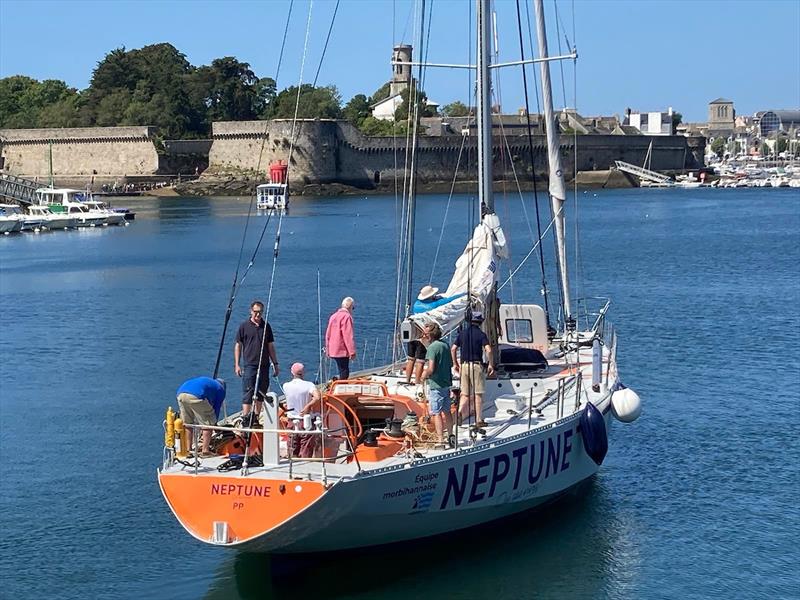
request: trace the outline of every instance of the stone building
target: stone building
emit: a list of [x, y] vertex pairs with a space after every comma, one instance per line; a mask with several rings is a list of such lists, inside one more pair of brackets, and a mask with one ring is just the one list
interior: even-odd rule
[[411, 64], [393, 64], [399, 62], [410, 63], [412, 56], [412, 45], [399, 45], [394, 47], [392, 58], [392, 78], [390, 81], [390, 92], [387, 98], [376, 103], [372, 107], [372, 114], [375, 118], [383, 120], [392, 120], [396, 110], [402, 102], [401, 93], [411, 85], [412, 79]]
[[708, 117], [708, 136], [712, 138], [720, 136], [729, 136], [733, 134], [735, 127], [735, 118], [736, 116], [733, 101], [723, 98], [717, 98], [709, 103]]

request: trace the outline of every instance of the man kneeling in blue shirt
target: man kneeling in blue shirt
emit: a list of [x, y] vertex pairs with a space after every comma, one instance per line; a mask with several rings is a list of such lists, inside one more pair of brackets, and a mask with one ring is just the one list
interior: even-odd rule
[[[202, 376], [188, 380], [181, 385], [177, 391], [177, 399], [179, 404], [181, 418], [185, 425], [197, 425], [214, 426], [217, 422], [220, 409], [225, 397], [225, 380]], [[210, 429], [202, 429], [202, 452], [198, 455], [202, 458], [208, 458], [214, 456], [209, 449], [212, 432]]]

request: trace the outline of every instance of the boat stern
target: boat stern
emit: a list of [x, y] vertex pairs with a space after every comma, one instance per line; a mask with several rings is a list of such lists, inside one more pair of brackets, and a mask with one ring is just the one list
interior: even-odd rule
[[198, 540], [215, 545], [237, 547], [262, 537], [302, 512], [325, 494], [326, 488], [321, 482], [221, 475], [195, 475], [183, 472], [169, 472], [159, 471], [158, 478], [162, 494], [181, 525]]

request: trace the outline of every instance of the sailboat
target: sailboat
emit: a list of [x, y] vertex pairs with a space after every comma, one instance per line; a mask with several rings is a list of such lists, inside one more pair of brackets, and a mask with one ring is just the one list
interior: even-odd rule
[[579, 312], [586, 304], [571, 300], [565, 246], [564, 206], [566, 194], [560, 161], [558, 133], [552, 106], [548, 58], [542, 0], [535, 1], [540, 58], [529, 60], [540, 65], [544, 98], [550, 176], [549, 187], [554, 223], [562, 303], [558, 330], [549, 326], [545, 309], [535, 304], [500, 304], [496, 297], [498, 264], [507, 255], [505, 239], [492, 199], [490, 72], [491, 15], [488, 0], [477, 0], [477, 113], [480, 220], [459, 260], [445, 295], [449, 301], [427, 312], [406, 316], [399, 328], [404, 342], [419, 338], [422, 326], [435, 321], [446, 332], [452, 332], [478, 310], [487, 315], [484, 325], [497, 340], [496, 377], [487, 381], [482, 424], [456, 428], [453, 448], [435, 446], [432, 441], [426, 397], [404, 383], [400, 361], [324, 385], [317, 426], [304, 429], [304, 435], [320, 437], [318, 457], [297, 459], [287, 450], [296, 431], [280, 419], [277, 396], [265, 401], [260, 424], [246, 423], [232, 416], [213, 428], [219, 436], [214, 458], [192, 459], [185, 451], [186, 430], [167, 412], [164, 454], [158, 479], [164, 498], [180, 524], [197, 540], [220, 547], [279, 554], [328, 552], [408, 541], [468, 528], [536, 508], [560, 498], [597, 473], [605, 457], [612, 415], [622, 422], [634, 421], [642, 411], [639, 396], [622, 384], [617, 368], [618, 338], [607, 318], [610, 302]]

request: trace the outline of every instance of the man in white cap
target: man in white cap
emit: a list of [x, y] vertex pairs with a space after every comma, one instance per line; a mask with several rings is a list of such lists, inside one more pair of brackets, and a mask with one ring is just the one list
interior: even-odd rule
[[[407, 346], [407, 353], [408, 357], [405, 369], [406, 384], [410, 384], [412, 371], [414, 375], [414, 384], [420, 384], [425, 363], [427, 350], [421, 340], [411, 340]], [[429, 285], [425, 285], [421, 289], [416, 302], [413, 304], [411, 314], [417, 314], [426, 312], [435, 306], [438, 301], [442, 299], [442, 296], [438, 294], [439, 288]]]
[[[321, 398], [320, 393], [316, 386], [311, 382], [304, 380], [304, 365], [296, 361], [291, 367], [292, 380], [283, 385], [288, 418], [292, 420], [302, 419], [306, 414], [314, 416], [311, 410]], [[312, 457], [314, 449], [320, 440], [317, 435], [294, 435], [292, 441], [292, 450], [293, 456]]]

